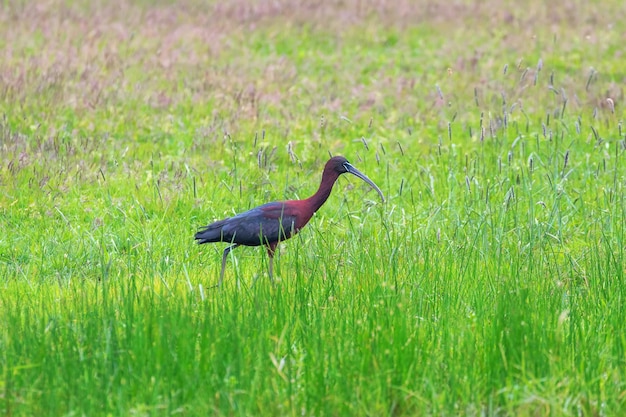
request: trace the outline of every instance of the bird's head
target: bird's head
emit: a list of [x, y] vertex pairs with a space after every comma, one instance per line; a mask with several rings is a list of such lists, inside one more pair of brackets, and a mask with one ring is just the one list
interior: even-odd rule
[[324, 171], [326, 172], [328, 171], [336, 173], [337, 176], [346, 173], [350, 173], [358, 177], [370, 185], [374, 189], [378, 192], [384, 203], [385, 200], [384, 195], [377, 185], [365, 175], [348, 162], [346, 158], [342, 156], [335, 156], [330, 159], [326, 164]]

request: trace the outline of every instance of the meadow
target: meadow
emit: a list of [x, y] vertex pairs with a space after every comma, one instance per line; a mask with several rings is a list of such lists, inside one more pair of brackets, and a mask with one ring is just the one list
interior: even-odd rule
[[[326, 2], [284, 0], [176, 1], [5, 0], [0, 8], [0, 414], [7, 416], [296, 416], [617, 416], [626, 413], [626, 271], [626, 132], [624, 107], [626, 6], [622, 1], [436, 1], [333, 0]], [[280, 245], [275, 262], [276, 286], [269, 284], [267, 252], [260, 248], [237, 248], [228, 260], [223, 288], [216, 289], [225, 244], [196, 245], [192, 237], [199, 227], [269, 201], [309, 197], [318, 187], [323, 166], [331, 154], [344, 156], [382, 188], [386, 202], [355, 176], [341, 176], [327, 202], [298, 236]]]

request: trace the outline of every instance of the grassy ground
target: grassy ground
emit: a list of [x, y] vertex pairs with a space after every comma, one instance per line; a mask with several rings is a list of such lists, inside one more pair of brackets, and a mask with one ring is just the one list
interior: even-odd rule
[[[516, 2], [338, 1], [334, 2], [236, 1], [211, 5], [193, 1], [30, 2], [8, 0], [0, 11], [0, 412], [6, 415], [520, 415], [620, 415], [626, 411], [625, 301], [626, 187], [623, 59], [626, 29], [623, 2], [556, 1], [546, 8], [541, 1]], [[192, 236], [199, 226], [271, 200], [306, 197], [315, 191], [328, 153], [343, 155], [384, 189], [386, 204], [357, 178], [340, 178], [330, 199], [300, 235], [281, 246], [275, 271], [281, 280], [274, 289], [267, 280], [267, 255], [259, 248], [238, 248], [228, 262], [224, 289], [215, 290], [224, 244], [196, 246]]]

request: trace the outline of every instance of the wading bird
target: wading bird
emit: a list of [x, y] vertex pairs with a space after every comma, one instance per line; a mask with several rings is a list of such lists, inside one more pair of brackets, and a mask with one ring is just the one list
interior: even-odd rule
[[325, 165], [320, 185], [316, 193], [304, 200], [293, 200], [267, 203], [229, 218], [212, 223], [195, 234], [195, 238], [198, 244], [217, 242], [231, 243], [223, 252], [221, 271], [218, 287], [222, 284], [227, 256], [232, 250], [241, 245], [250, 246], [266, 245], [269, 257], [269, 277], [273, 282], [273, 259], [276, 248], [279, 242], [290, 238], [296, 234], [306, 225], [313, 215], [327, 200], [334, 184], [341, 174], [350, 173], [362, 179], [378, 192], [384, 203], [384, 196], [381, 190], [366, 176], [349, 163], [346, 158], [339, 156], [331, 158]]

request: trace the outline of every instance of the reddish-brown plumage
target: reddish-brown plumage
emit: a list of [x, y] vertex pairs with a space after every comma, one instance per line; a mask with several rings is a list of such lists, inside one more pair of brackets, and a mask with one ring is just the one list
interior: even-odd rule
[[384, 202], [384, 197], [380, 189], [368, 178], [354, 167], [343, 157], [332, 157], [326, 164], [322, 176], [322, 180], [316, 193], [307, 199], [268, 203], [232, 217], [210, 224], [196, 234], [195, 238], [199, 244], [214, 242], [226, 242], [232, 244], [224, 250], [220, 278], [218, 285], [222, 283], [227, 255], [231, 250], [240, 245], [253, 246], [266, 245], [270, 259], [269, 270], [270, 279], [273, 275], [273, 257], [278, 243], [295, 235], [306, 225], [313, 215], [327, 200], [338, 177], [345, 173], [350, 173], [362, 179], [378, 192]]

